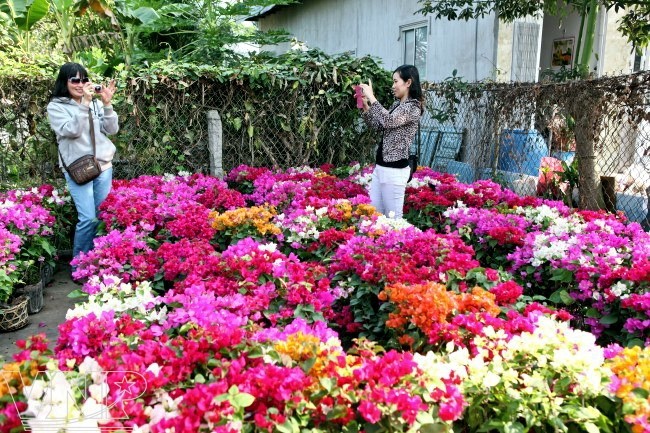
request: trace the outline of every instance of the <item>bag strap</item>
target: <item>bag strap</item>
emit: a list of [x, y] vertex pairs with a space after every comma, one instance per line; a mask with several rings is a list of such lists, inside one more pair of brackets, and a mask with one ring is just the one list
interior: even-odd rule
[[91, 141], [93, 149], [93, 157], [97, 156], [96, 155], [96, 147], [95, 134], [94, 123], [92, 115], [92, 111], [90, 107], [89, 108], [89, 113], [90, 133]]
[[[96, 145], [95, 136], [94, 123], [90, 106], [88, 108], [88, 113], [90, 132], [91, 141], [93, 149], [93, 157], [96, 157]], [[58, 152], [61, 159], [62, 164], [65, 170], [68, 171], [68, 166], [66, 165], [64, 160], [60, 151], [60, 148], [61, 147], [57, 146]]]

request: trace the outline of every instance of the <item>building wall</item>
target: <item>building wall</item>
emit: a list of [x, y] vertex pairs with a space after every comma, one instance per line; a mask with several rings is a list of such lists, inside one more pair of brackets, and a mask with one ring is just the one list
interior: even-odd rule
[[632, 46], [622, 34], [617, 29], [618, 25], [617, 21], [623, 16], [622, 10], [616, 13], [613, 9], [603, 14], [606, 37], [602, 39], [603, 50], [601, 71], [605, 75], [618, 75], [630, 73], [632, 70], [632, 63], [633, 59], [632, 52]]
[[[421, 23], [428, 25], [428, 43], [427, 72], [423, 80], [440, 81], [450, 76], [457, 69], [457, 75], [468, 81], [491, 79], [502, 81], [518, 81], [516, 60], [521, 53], [513, 53], [517, 23], [540, 23], [541, 29], [537, 70], [543, 74], [545, 70], [560, 70], [559, 66], [552, 66], [554, 41], [565, 38], [573, 38], [572, 64], [575, 62], [580, 20], [578, 13], [568, 13], [562, 18], [547, 16], [542, 19], [525, 18], [513, 23], [499, 22], [493, 14], [479, 20], [465, 21], [445, 21], [414, 13], [422, 5], [415, 0], [303, 0], [303, 3], [278, 9], [260, 20], [258, 24], [262, 30], [284, 28], [309, 47], [317, 47], [330, 54], [353, 53], [358, 56], [370, 55], [379, 58], [386, 69], [393, 69], [403, 63], [403, 44], [400, 28]], [[632, 72], [634, 57], [631, 46], [616, 29], [621, 13], [601, 9], [597, 23], [594, 49], [599, 55], [592, 55], [589, 68], [595, 76], [624, 74]], [[646, 49], [641, 62], [641, 70], [650, 69], [650, 49]], [[264, 49], [283, 53], [290, 48], [289, 43]]]
[[[470, 21], [456, 21], [436, 20], [432, 17], [414, 13], [421, 6], [417, 0], [308, 0], [301, 4], [282, 8], [259, 20], [261, 30], [284, 28], [309, 47], [316, 47], [330, 54], [336, 54], [352, 51], [358, 56], [370, 55], [379, 58], [388, 70], [403, 64], [403, 42], [400, 28], [420, 23], [428, 24], [428, 49], [426, 81], [439, 81], [451, 76], [454, 69], [467, 81], [495, 78], [496, 64], [496, 42], [497, 20], [492, 15], [480, 20]], [[278, 52], [288, 50], [288, 44], [282, 46], [265, 48]]]

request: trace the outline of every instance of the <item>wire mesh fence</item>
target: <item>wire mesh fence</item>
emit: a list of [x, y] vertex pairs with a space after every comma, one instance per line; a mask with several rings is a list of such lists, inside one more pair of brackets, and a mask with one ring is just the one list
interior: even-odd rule
[[179, 89], [176, 83], [163, 84], [152, 88], [133, 86], [128, 95], [133, 100], [131, 112], [121, 121], [122, 132], [117, 143], [120, 150], [116, 164], [116, 172], [123, 177], [131, 177], [144, 173], [158, 173], [183, 171], [206, 172], [210, 169], [208, 149], [209, 142], [207, 113], [213, 109], [220, 113], [223, 167], [228, 170], [242, 164], [257, 166], [284, 167], [303, 165], [342, 164], [353, 160], [368, 162], [374, 142], [374, 135], [363, 129], [350, 97], [328, 98], [327, 92], [311, 88], [294, 89], [276, 88], [261, 93], [252, 88], [234, 83], [220, 83], [203, 80]]
[[648, 204], [650, 196], [650, 72], [632, 76], [603, 78], [575, 85], [563, 84], [546, 84], [470, 85], [459, 91], [454, 87], [431, 85], [427, 93], [427, 111], [421, 122], [421, 162], [435, 170], [456, 174], [461, 181], [470, 182], [480, 179], [492, 179], [522, 195], [536, 195], [563, 200], [574, 207], [579, 204], [579, 176], [576, 155], [581, 137], [578, 133], [577, 122], [587, 123], [587, 129], [592, 133], [591, 154], [582, 153], [585, 160], [591, 159], [601, 187], [599, 207], [612, 211], [622, 210], [630, 220], [640, 222], [647, 231], [650, 227]]
[[[630, 219], [648, 225], [648, 198], [650, 191], [650, 72], [630, 76], [613, 77], [581, 83], [543, 84], [462, 85], [432, 84], [427, 87], [427, 109], [421, 121], [421, 164], [456, 175], [464, 182], [490, 178], [523, 195], [540, 195], [563, 200], [572, 205], [578, 204], [580, 174], [575, 163], [577, 153], [583, 161], [591, 161], [603, 187], [601, 207], [625, 212]], [[120, 85], [119, 98], [114, 104], [120, 117], [120, 132], [112, 138], [118, 150], [114, 162], [115, 178], [130, 178], [145, 174], [188, 172], [208, 172], [210, 167], [208, 111], [217, 110], [221, 120], [223, 169], [229, 170], [241, 164], [284, 168], [289, 166], [372, 162], [378, 136], [365, 128], [351, 96], [340, 92], [333, 83], [300, 86], [272, 85], [263, 90], [236, 80], [221, 81], [204, 78], [189, 82], [162, 78], [149, 82], [133, 80]], [[44, 113], [52, 83], [48, 80], [0, 79], [0, 183], [4, 189], [18, 183], [54, 182], [62, 178], [57, 162], [55, 140]], [[585, 130], [592, 130], [593, 153], [581, 153], [580, 143], [585, 142]]]

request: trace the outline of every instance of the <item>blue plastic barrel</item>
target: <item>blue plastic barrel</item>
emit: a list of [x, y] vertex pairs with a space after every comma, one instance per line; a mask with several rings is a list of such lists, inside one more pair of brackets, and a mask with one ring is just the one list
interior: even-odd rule
[[575, 152], [573, 151], [554, 151], [551, 156], [565, 162], [569, 165], [572, 163], [575, 156]]
[[548, 155], [548, 148], [542, 136], [535, 130], [506, 129], [501, 133], [499, 152], [498, 169], [509, 172], [522, 173], [538, 177], [541, 159]]

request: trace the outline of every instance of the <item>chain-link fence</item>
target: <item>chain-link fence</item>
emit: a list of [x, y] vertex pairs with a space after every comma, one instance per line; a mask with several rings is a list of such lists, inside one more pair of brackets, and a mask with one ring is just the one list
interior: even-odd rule
[[[577, 194], [584, 194], [589, 164], [577, 168], [576, 159], [589, 162], [603, 185], [601, 208], [624, 210], [631, 220], [647, 223], [650, 188], [650, 72], [630, 76], [557, 84], [480, 84], [444, 83], [427, 86], [427, 109], [421, 123], [421, 165], [456, 174], [461, 181], [491, 178], [521, 194], [540, 195], [564, 200], [570, 204], [578, 205]], [[366, 130], [350, 95], [343, 93], [332, 83], [269, 86], [263, 90], [237, 80], [220, 81], [205, 79], [186, 81], [161, 78], [149, 82], [134, 80], [123, 84], [114, 105], [120, 117], [120, 133], [113, 138], [118, 150], [114, 163], [116, 178], [129, 178], [145, 174], [187, 172], [208, 172], [210, 164], [207, 111], [218, 110], [222, 121], [223, 169], [228, 170], [240, 164], [283, 167], [329, 163], [340, 165], [355, 161], [366, 163], [373, 159], [377, 136]], [[31, 183], [53, 181], [62, 177], [56, 163], [56, 146], [44, 113], [52, 81], [0, 78], [0, 183], [6, 188], [22, 180]]]
[[148, 88], [131, 87], [129, 94], [134, 101], [132, 112], [124, 116], [118, 145], [120, 149], [118, 171], [123, 164], [123, 175], [129, 177], [144, 173], [176, 172], [183, 170], [195, 172], [209, 170], [206, 112], [216, 109], [220, 114], [223, 131], [223, 166], [227, 170], [242, 164], [279, 167], [328, 163], [341, 164], [354, 160], [368, 161], [375, 138], [361, 127], [358, 114], [350, 97], [328, 97], [327, 91], [310, 87], [299, 89], [272, 88], [262, 93], [249, 87], [232, 82], [224, 84], [201, 80], [181, 90], [176, 83]]
[[[111, 138], [118, 149], [114, 162], [115, 178], [130, 178], [144, 174], [176, 173], [180, 171], [207, 172], [209, 168], [207, 112], [216, 109], [221, 117], [223, 132], [223, 167], [228, 170], [241, 164], [282, 167], [302, 165], [343, 164], [351, 161], [370, 162], [375, 137], [363, 127], [351, 96], [333, 91], [334, 87], [306, 85], [289, 87], [273, 86], [263, 91], [236, 81], [198, 80], [191, 83], [162, 79], [153, 84], [141, 81], [131, 81], [120, 90], [121, 98], [114, 103], [120, 119], [120, 132]], [[0, 79], [0, 91], [5, 95], [0, 102], [0, 144], [3, 150], [0, 160], [0, 181], [4, 187], [24, 180], [28, 182], [47, 182], [62, 177], [55, 166], [56, 158], [55, 138], [47, 123], [46, 108], [52, 82], [47, 80], [22, 82], [18, 79]]]
[[587, 170], [591, 162], [601, 189], [598, 193], [599, 207], [612, 211], [623, 210], [630, 220], [640, 222], [649, 230], [648, 201], [650, 194], [650, 72], [635, 75], [559, 84], [514, 84], [430, 85], [427, 94], [427, 112], [421, 122], [421, 163], [436, 170], [455, 174], [464, 182], [490, 178], [523, 195], [536, 195], [563, 200], [569, 205], [578, 206], [582, 187], [576, 154], [581, 155]]

